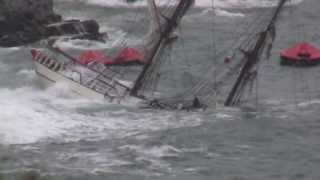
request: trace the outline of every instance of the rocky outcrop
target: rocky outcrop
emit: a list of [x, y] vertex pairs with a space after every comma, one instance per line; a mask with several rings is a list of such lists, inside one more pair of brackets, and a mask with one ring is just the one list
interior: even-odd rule
[[0, 0], [0, 46], [9, 47], [22, 45], [40, 40], [51, 36], [70, 35], [74, 35], [74, 38], [82, 38], [103, 41], [102, 35], [99, 32], [99, 26], [97, 22], [93, 20], [82, 21], [76, 20], [63, 21], [61, 16], [54, 13], [53, 8], [53, 0]]

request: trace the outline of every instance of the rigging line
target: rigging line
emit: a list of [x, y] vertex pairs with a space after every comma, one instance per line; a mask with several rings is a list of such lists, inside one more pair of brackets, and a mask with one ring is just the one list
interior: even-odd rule
[[[299, 70], [301, 80], [303, 85], [303, 95], [304, 93], [308, 101], [311, 101], [310, 88], [308, 80], [308, 78], [306, 78], [306, 74], [304, 72], [300, 71]], [[302, 22], [300, 22], [298, 27], [299, 39], [300, 43], [301, 41], [305, 42], [306, 40], [306, 32], [302, 30], [305, 29], [305, 24]]]
[[[178, 34], [179, 38], [179, 39], [182, 45], [182, 48], [185, 49], [185, 46], [183, 38], [180, 38], [184, 36], [182, 35], [180, 36], [179, 37], [180, 33], [182, 34], [181, 24], [180, 22], [179, 26], [178, 26], [176, 31], [179, 30], [179, 36]], [[179, 56], [183, 58], [181, 59], [187, 59], [187, 57], [185, 53], [180, 53], [179, 54], [183, 54]], [[170, 12], [169, 13], [173, 10], [174, 10], [174, 7], [171, 6], [170, 10], [169, 8]], [[173, 0], [169, 0], [169, 1], [170, 2], [166, 3], [170, 5], [172, 1]], [[172, 44], [171, 47], [169, 47], [171, 53], [173, 46], [172, 48]], [[172, 60], [172, 57], [170, 54], [171, 58]], [[177, 4], [176, 2], [175, 5]], [[177, 53], [175, 53], [177, 54], [179, 53]]]
[[165, 47], [166, 39], [167, 41], [171, 34], [175, 29], [176, 28], [176, 24], [180, 21], [182, 17], [192, 5], [193, 1], [192, 0], [186, 1], [184, 1], [180, 0], [173, 13], [170, 18], [170, 21], [159, 39], [153, 48], [153, 53], [152, 53], [150, 58], [150, 62], [145, 65], [142, 72], [141, 73], [137, 79], [134, 86], [132, 91], [131, 92], [132, 95], [139, 96], [139, 92], [144, 83], [145, 77], [148, 74], [149, 70], [154, 63], [155, 59], [159, 54], [161, 50]]
[[[189, 90], [191, 91], [187, 91], [187, 92], [195, 94], [203, 93], [203, 91], [208, 91], [205, 89], [211, 89], [210, 91], [212, 95], [216, 90], [217, 89], [213, 90], [211, 86], [212, 86], [212, 82], [211, 79], [209, 79], [203, 78], [202, 81], [195, 86], [191, 89]], [[230, 73], [231, 68], [230, 70], [227, 70], [222, 77], [222, 79], [220, 76], [219, 80], [220, 79], [218, 83], [216, 84], [219, 85], [223, 82], [221, 80], [225, 78], [229, 73], [230, 75]], [[214, 72], [215, 70], [214, 68], [217, 68], [215, 67], [208, 72], [206, 76], [213, 74], [213, 70]]]
[[[246, 29], [244, 33], [252, 32], [248, 30], [249, 29], [252, 27], [255, 28], [257, 27], [253, 25], [256, 23], [252, 22], [254, 23], [251, 22], [248, 22], [247, 25], [247, 28], [248, 26], [247, 31]], [[259, 17], [263, 17], [265, 14], [266, 13], [261, 13]], [[260, 22], [261, 22], [260, 19], [261, 18], [256, 18], [258, 19], [254, 19], [256, 20]], [[240, 33], [240, 38], [239, 39], [243, 38], [242, 37]], [[219, 54], [219, 55], [224, 53], [222, 52], [220, 53]], [[249, 24], [249, 23], [251, 23], [250, 27]]]
[[[257, 32], [257, 29], [262, 27], [261, 26], [265, 23], [265, 20], [264, 19], [269, 16], [270, 16], [270, 12], [271, 11], [261, 11], [263, 12], [259, 12], [258, 16], [251, 21], [249, 21], [246, 23], [246, 27], [248, 27], [244, 29], [245, 31], [240, 34], [240, 37], [244, 36], [248, 34], [252, 35], [254, 33], [252, 32]], [[243, 22], [245, 20], [244, 18]], [[267, 15], [268, 13], [269, 15]]]
[[[297, 69], [299, 76], [299, 81], [300, 81], [302, 85], [301, 94], [302, 92], [303, 101], [306, 97], [306, 100], [310, 102], [311, 100], [311, 94], [310, 96], [311, 90], [309, 84], [308, 77], [308, 73], [307, 75], [303, 72]], [[298, 35], [298, 42], [305, 41], [306, 41], [306, 33], [302, 30], [305, 28], [305, 24], [302, 22], [298, 22], [298, 29], [297, 27]], [[290, 13], [293, 14], [293, 11], [294, 7], [290, 6]], [[297, 80], [298, 79], [294, 80], [297, 81]], [[296, 103], [298, 103], [297, 101]]]
[[[289, 98], [289, 104], [293, 104], [292, 103], [294, 104], [295, 110], [295, 112], [298, 108], [297, 103], [297, 99], [296, 95], [297, 97], [296, 88], [296, 68], [292, 68], [291, 73], [293, 78], [291, 78], [292, 82], [292, 88], [290, 88], [291, 96], [293, 95], [293, 101], [293, 102], [291, 101], [290, 103], [290, 99], [292, 99], [290, 96]], [[293, 7], [289, 7], [289, 12], [292, 17], [293, 14]]]
[[272, 17], [268, 23], [267, 27], [261, 32], [259, 37], [247, 59], [247, 61], [243, 68], [242, 68], [241, 72], [238, 77], [226, 101], [225, 100], [225, 105], [229, 106], [231, 105], [235, 105], [235, 103], [234, 99], [236, 96], [238, 92], [242, 93], [241, 88], [242, 84], [245, 85], [247, 84], [246, 77], [248, 74], [249, 76], [250, 71], [255, 68], [256, 64], [260, 62], [261, 53], [262, 53], [265, 47], [267, 38], [268, 38], [268, 34], [274, 27], [274, 25], [279, 17], [282, 9], [283, 9], [284, 5], [286, 2], [286, 0], [283, 0], [279, 1], [278, 5], [275, 11], [274, 12]]
[[[250, 41], [253, 39], [254, 39], [255, 39], [255, 35], [257, 34], [251, 32], [259, 32], [263, 30], [267, 25], [267, 24], [270, 20], [275, 10], [276, 12], [277, 8], [278, 7], [274, 7], [273, 9], [272, 7], [273, 11], [268, 11], [262, 12], [258, 18], [257, 17], [255, 21], [253, 21], [253, 25], [256, 25], [254, 26], [253, 26], [252, 31], [248, 31], [253, 35], [247, 39]], [[253, 38], [251, 39], [249, 38]]]
[[[266, 17], [272, 16], [270, 14], [270, 12], [266, 11], [268, 12], [263, 13], [261, 17], [262, 18], [257, 19], [257, 21], [253, 22], [257, 24], [258, 25], [253, 26], [251, 30], [244, 32], [244, 34], [248, 34], [246, 33], [249, 32], [249, 34], [250, 34], [246, 40], [245, 38], [241, 45], [240, 43], [240, 48], [244, 49], [248, 48], [253, 45], [254, 42], [255, 44], [255, 41], [258, 35], [257, 32], [261, 32], [266, 25], [265, 24], [265, 19], [267, 19]], [[268, 14], [270, 15], [267, 15]]]
[[[240, 24], [237, 29], [239, 29], [233, 34], [239, 34], [235, 41], [237, 43], [233, 43], [233, 44], [230, 49], [229, 47], [227, 50], [223, 50], [217, 53], [217, 58], [220, 58], [226, 54], [230, 54], [226, 52], [232, 51], [233, 53], [231, 57], [234, 57], [237, 52], [235, 51], [236, 47], [242, 46], [248, 42], [252, 41], [252, 36], [255, 36], [256, 34], [251, 32], [258, 32], [254, 29], [257, 29], [257, 24], [261, 23], [262, 24], [261, 22], [263, 22], [262, 19], [267, 13], [271, 13], [267, 11], [263, 12], [261, 12], [259, 16], [252, 21], [247, 22], [244, 29], [242, 30], [238, 30], [242, 28], [241, 27]], [[243, 38], [249, 31], [251, 35], [244, 39]], [[245, 21], [245, 17], [244, 19], [240, 22], [244, 22]], [[243, 31], [244, 32], [239, 32], [239, 31]], [[239, 23], [242, 24], [244, 23]], [[237, 32], [239, 33], [236, 33]]]
[[159, 61], [159, 63], [158, 67], [155, 67], [159, 70], [154, 71], [156, 72], [151, 75], [153, 76], [152, 79], [153, 79], [151, 83], [153, 83], [149, 86], [151, 86], [152, 96], [153, 97], [154, 97], [154, 93], [155, 93], [158, 87], [160, 79], [161, 73], [159, 72], [162, 65], [163, 64], [165, 63], [161, 61]]
[[262, 63], [258, 63], [257, 66], [256, 74], [257, 72], [255, 79], [255, 89], [256, 97], [255, 102], [256, 100], [255, 104], [256, 102], [256, 108], [259, 109], [259, 94], [260, 82], [260, 78], [259, 71], [262, 65], [260, 64]]
[[[150, 73], [149, 71], [148, 76], [145, 77], [145, 81], [146, 81], [148, 82], [143, 85], [143, 89], [145, 89], [145, 90], [151, 87], [151, 86], [155, 86], [156, 84], [157, 79], [158, 79], [159, 72], [161, 65], [165, 62], [160, 60], [160, 61], [155, 62], [150, 68]], [[160, 58], [163, 59], [163, 55], [164, 57], [163, 53]]]
[[[123, 40], [120, 44], [120, 49], [122, 47], [123, 49], [126, 45], [127, 47], [128, 41], [127, 39], [123, 39]], [[134, 19], [133, 17], [133, 22], [137, 22], [138, 16], [138, 15], [140, 11], [137, 11], [135, 8]], [[134, 28], [130, 28], [127, 32], [129, 33], [127, 34], [132, 34], [134, 30]], [[143, 21], [142, 23], [144, 23]]]
[[[206, 83], [207, 81], [206, 80], [202, 83]], [[266, 13], [261, 14], [264, 15]], [[241, 38], [242, 37], [238, 38], [241, 39]], [[258, 19], [260, 19], [259, 17]], [[210, 74], [212, 74], [211, 72]], [[220, 54], [219, 53], [219, 55], [220, 55]], [[201, 85], [201, 84], [200, 83], [200, 85]]]
[[[216, 44], [215, 27], [216, 22], [215, 21], [215, 1], [213, 0], [211, 0], [212, 17], [211, 27], [212, 29], [211, 36], [212, 36], [211, 41], [212, 39], [212, 48], [213, 56], [214, 66], [217, 67], [217, 61]], [[216, 89], [217, 81], [217, 73], [216, 69], [217, 69], [216, 67], [213, 75], [214, 81], [214, 89]], [[217, 97], [217, 93], [215, 91], [214, 93], [214, 99], [218, 98]]]
[[[208, 87], [209, 86], [205, 84], [209, 82], [208, 80], [203, 80], [203, 81], [195, 86], [190, 90], [185, 92], [184, 94], [188, 94], [186, 93], [190, 92], [194, 94], [200, 93], [198, 92], [202, 90], [201, 89], [203, 90], [203, 88], [206, 88], [207, 90]], [[185, 95], [182, 96], [186, 97]], [[209, 73], [212, 74], [212, 73], [213, 72]]]
[[[201, 94], [199, 94], [202, 90], [203, 91], [209, 92], [207, 96], [203, 96], [206, 97], [202, 100], [207, 100], [211, 101], [216, 104], [216, 92], [217, 92], [216, 88], [218, 84], [217, 83], [217, 77], [216, 68], [218, 64], [217, 61], [216, 47], [215, 40], [214, 28], [215, 22], [214, 15], [214, 0], [211, 1], [212, 6], [211, 6], [213, 14], [212, 25], [213, 26], [212, 31], [212, 48], [214, 49], [213, 53], [214, 59], [214, 68], [213, 75], [214, 73], [213, 82], [213, 86], [209, 86], [207, 83], [210, 81], [204, 81], [204, 83], [203, 84], [199, 84], [199, 86], [197, 86], [201, 89], [195, 91], [199, 91], [194, 93], [198, 94], [197, 95], [203, 97]], [[214, 97], [212, 97], [212, 94], [214, 94]], [[210, 103], [211, 104], [209, 101], [208, 104]], [[208, 100], [211, 99], [213, 100]]]

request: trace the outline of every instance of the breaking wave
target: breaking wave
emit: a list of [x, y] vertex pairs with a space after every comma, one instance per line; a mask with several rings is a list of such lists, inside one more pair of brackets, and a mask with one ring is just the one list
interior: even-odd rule
[[[215, 9], [214, 11], [215, 15], [219, 16], [232, 17], [243, 17], [246, 16], [242, 13], [232, 12], [221, 9]], [[196, 16], [200, 15], [201, 16], [208, 16], [212, 13], [212, 9], [206, 9], [204, 10], [199, 14]]]
[[[65, 85], [56, 84], [58, 85], [44, 90], [36, 87], [23, 85], [14, 89], [10, 89], [6, 87], [0, 87], [0, 107], [1, 111], [0, 124], [0, 131], [1, 143], [12, 144], [17, 144], [34, 143], [43, 140], [52, 138], [59, 141], [75, 141], [85, 139], [92, 139], [96, 140], [101, 138], [130, 136], [136, 134], [147, 131], [153, 131], [188, 126], [196, 126], [202, 123], [203, 119], [200, 114], [189, 114], [185, 116], [183, 111], [182, 114], [170, 112], [157, 112], [145, 110], [137, 110], [133, 111], [130, 106], [119, 108], [119, 105], [112, 105], [105, 103], [94, 101], [73, 96]], [[253, 0], [241, 1], [230, 0], [228, 1], [217, 1], [218, 5], [222, 7], [231, 7], [240, 2], [248, 7], [274, 5], [275, 1], [271, 1], [274, 3], [258, 3], [262, 1]], [[27, 77], [27, 81], [38, 80], [35, 73], [29, 70], [23, 69], [17, 72], [13, 75], [8, 75], [8, 79], [11, 76], [19, 76]], [[84, 2], [113, 6], [122, 3], [117, 0], [100, 1], [94, 0]], [[60, 42], [62, 46], [74, 47], [76, 43], [81, 47], [89, 47], [83, 41], [75, 41], [73, 42]], [[0, 55], [4, 55], [17, 50], [17, 48], [11, 49], [0, 49]], [[212, 1], [197, 1], [197, 6], [209, 6]], [[112, 46], [118, 40], [115, 38], [113, 43], [107, 44], [106, 46], [98, 44], [92, 45], [102, 48]], [[0, 70], [10, 65], [0, 62]], [[118, 37], [123, 33], [116, 30], [114, 37]], [[220, 11], [221, 14], [227, 14], [234, 17], [227, 12]], [[224, 115], [220, 118], [226, 118]], [[142, 6], [144, 2], [140, 2]], [[32, 63], [27, 61], [24, 63]], [[16, 66], [12, 64], [9, 66]]]
[[[197, 126], [203, 120], [196, 114], [186, 117], [182, 116], [178, 122], [174, 121], [178, 115], [172, 112], [155, 112], [147, 110], [140, 110], [130, 102], [119, 105], [96, 100], [88, 99], [73, 94], [67, 85], [63, 83], [59, 83], [45, 90], [30, 86], [24, 86], [16, 89], [0, 88], [0, 106], [1, 110], [0, 125], [0, 144], [26, 144], [35, 143], [41, 141], [47, 141], [51, 139], [55, 142], [75, 142], [81, 140], [96, 140], [116, 137], [121, 138], [145, 132], [161, 130], [161, 129], [174, 128], [188, 126]], [[29, 76], [34, 76], [34, 79], [38, 81], [36, 74], [25, 70], [17, 72], [17, 76], [23, 74]]]
[[60, 38], [55, 44], [62, 48], [86, 50], [87, 49], [110, 49], [123, 46], [124, 43], [128, 45], [133, 46], [138, 44], [142, 42], [141, 41], [138, 37], [132, 36], [131, 33], [129, 38], [127, 33], [120, 29], [108, 27], [107, 25], [104, 25], [100, 28], [101, 32], [107, 32], [106, 42], [102, 42], [86, 40], [77, 39], [71, 40], [66, 38]]

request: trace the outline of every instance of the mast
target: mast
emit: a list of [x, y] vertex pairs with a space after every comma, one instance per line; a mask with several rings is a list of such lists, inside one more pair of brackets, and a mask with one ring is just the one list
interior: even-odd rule
[[253, 70], [255, 66], [259, 63], [261, 54], [263, 53], [268, 38], [268, 34], [273, 32], [274, 30], [276, 21], [277, 21], [280, 15], [281, 11], [282, 11], [287, 0], [280, 0], [276, 9], [272, 17], [265, 30], [261, 32], [253, 49], [248, 51], [245, 55], [246, 61], [246, 62], [241, 70], [239, 75], [234, 85], [225, 102], [225, 106], [231, 106], [236, 105], [239, 101], [243, 92], [244, 88], [245, 88], [249, 81], [255, 78], [257, 74], [255, 70]]
[[[158, 25], [158, 28], [152, 33], [157, 33], [159, 36], [156, 41], [157, 42], [152, 42], [153, 44], [148, 53], [147, 51], [147, 56], [145, 60], [147, 62], [144, 67], [142, 71], [138, 77], [131, 91], [131, 95], [142, 98], [143, 96], [139, 94], [139, 90], [143, 87], [145, 79], [153, 64], [157, 62], [160, 54], [163, 49], [167, 44], [171, 37], [173, 32], [175, 31], [181, 19], [194, 3], [194, 0], [179, 0], [178, 4], [170, 17], [166, 17], [162, 14], [159, 13], [154, 1], [155, 0], [148, 0], [149, 8], [151, 12], [151, 15], [153, 18], [151, 23]], [[163, 18], [165, 22], [161, 25], [159, 14]]]

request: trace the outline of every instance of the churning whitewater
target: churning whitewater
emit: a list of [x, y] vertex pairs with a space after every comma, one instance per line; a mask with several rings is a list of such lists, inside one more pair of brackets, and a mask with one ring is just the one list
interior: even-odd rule
[[[74, 139], [76, 140], [84, 138], [103, 138], [111, 135], [104, 134], [109, 129], [122, 136], [130, 135], [136, 131], [152, 128], [161, 129], [162, 123], [168, 123], [168, 127], [166, 125], [162, 128], [169, 128], [169, 126], [175, 127], [175, 123], [163, 117], [170, 116], [171, 113], [161, 113], [161, 122], [158, 120], [151, 120], [155, 116], [153, 112], [147, 113], [138, 113], [130, 112], [126, 107], [116, 106], [103, 102], [97, 102], [79, 97], [75, 97], [69, 94], [67, 85], [59, 84], [51, 88], [44, 90], [37, 87], [37, 78], [30, 64], [28, 57], [14, 60], [15, 63], [19, 61], [19, 67], [12, 62], [8, 62], [8, 58], [23, 57], [23, 54], [17, 56], [22, 49], [26, 53], [27, 49], [21, 48], [1, 49], [0, 53], [1, 57], [0, 68], [3, 74], [8, 74], [9, 77], [4, 76], [3, 79], [15, 79], [20, 78], [13, 88], [8, 88], [5, 83], [1, 85], [0, 94], [1, 98], [0, 107], [3, 111], [1, 122], [0, 130], [3, 143], [12, 144], [17, 144], [32, 143], [49, 138]], [[123, 30], [108, 26], [108, 22], [104, 22], [103, 27], [109, 34], [110, 41], [106, 44], [82, 40], [64, 41], [58, 42], [59, 47], [68, 48], [87, 49], [85, 48], [106, 49], [113, 48], [129, 36]], [[277, 1], [241, 1], [231, 0], [229, 1], [217, 1], [215, 6], [225, 8], [240, 7], [244, 8], [253, 7], [265, 7], [274, 6]], [[120, 1], [106, 1], [88, 0], [83, 2], [104, 6], [111, 6], [125, 5]], [[196, 6], [203, 7], [211, 7], [212, 0], [196, 0]], [[195, 124], [193, 118], [185, 118], [186, 126]], [[129, 44], [139, 43], [138, 37], [131, 37]], [[133, 125], [126, 120], [132, 116], [138, 119]], [[75, 9], [70, 12], [76, 11], [72, 17], [79, 18], [84, 18]], [[145, 2], [138, 2], [133, 6], [144, 6]], [[88, 109], [89, 113], [83, 113], [77, 109]], [[25, 64], [29, 65], [29, 69], [22, 68], [20, 64]], [[231, 15], [220, 11], [220, 15], [230, 16]], [[9, 71], [13, 69], [20, 69], [15, 73]], [[124, 134], [117, 128], [124, 129]], [[70, 18], [70, 13], [65, 16]], [[203, 11], [201, 15], [206, 15]], [[76, 129], [76, 133], [71, 131]], [[81, 137], [82, 132], [85, 136]]]
[[[170, 179], [272, 179], [319, 179], [318, 167], [319, 163], [319, 128], [320, 88], [318, 67], [306, 70], [280, 67], [278, 56], [279, 52], [293, 42], [301, 40], [310, 41], [319, 46], [319, 26], [309, 21], [319, 18], [319, 0], [293, 0], [285, 11], [277, 29], [277, 38], [271, 58], [261, 68], [258, 96], [251, 99], [257, 107], [253, 108], [226, 108], [219, 105], [214, 109], [203, 112], [172, 112], [138, 108], [134, 99], [122, 104], [109, 103], [85, 98], [72, 93], [67, 84], [58, 83], [48, 88], [43, 87], [34, 69], [29, 49], [41, 46], [42, 42], [24, 47], [10, 48], [0, 48], [0, 151], [5, 153], [4, 164], [1, 158], [0, 173], [7, 174], [31, 170], [37, 171], [43, 176], [51, 176], [55, 179]], [[278, 1], [272, 0], [196, 0], [196, 6], [183, 20], [182, 26], [179, 32], [180, 38], [169, 59], [163, 75], [165, 91], [177, 91], [188, 88], [202, 77], [208, 66], [215, 57], [212, 50], [213, 38], [219, 53], [230, 47], [250, 22], [262, 14], [268, 14]], [[89, 19], [97, 19], [102, 29], [108, 33], [107, 43], [94, 42], [83, 40], [60, 40], [56, 44], [63, 49], [81, 51], [87, 49], [98, 49], [107, 53], [125, 43], [131, 45], [139, 44], [146, 31], [148, 24], [145, 9], [146, 2], [143, 0], [128, 4], [120, 0], [55, 0], [55, 10], [66, 18]], [[212, 13], [212, 3], [214, 3], [215, 13]], [[157, 0], [161, 4], [165, 1]]]

